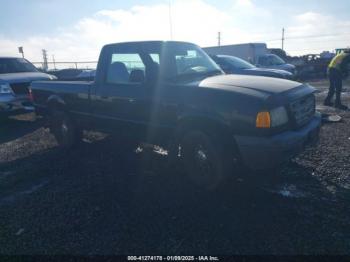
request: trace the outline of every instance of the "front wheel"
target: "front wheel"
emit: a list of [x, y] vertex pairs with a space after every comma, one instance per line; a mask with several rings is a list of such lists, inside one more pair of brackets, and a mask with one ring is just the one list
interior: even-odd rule
[[0, 124], [2, 124], [8, 121], [8, 117], [6, 115], [2, 115], [0, 112]]
[[50, 131], [55, 137], [60, 147], [67, 148], [69, 148], [76, 144], [81, 138], [82, 137], [82, 133], [76, 126], [72, 120], [65, 112], [53, 110], [51, 117]]
[[215, 189], [224, 182], [233, 169], [233, 163], [234, 155], [230, 153], [232, 150], [225, 150], [225, 143], [222, 141], [201, 131], [191, 131], [184, 135], [181, 145], [181, 154], [186, 172], [195, 185], [203, 189], [209, 190], [213, 190]]

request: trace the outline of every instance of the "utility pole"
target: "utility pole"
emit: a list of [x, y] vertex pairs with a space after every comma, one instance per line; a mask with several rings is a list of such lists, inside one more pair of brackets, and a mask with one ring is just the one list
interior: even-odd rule
[[285, 30], [283, 27], [282, 32], [282, 40], [281, 38], [282, 42], [282, 50], [284, 50], [284, 46], [285, 36]]
[[52, 56], [54, 68], [55, 71], [56, 69], [55, 58], [53, 54]]
[[170, 36], [170, 40], [173, 40], [173, 31], [172, 16], [172, 11], [171, 0], [169, 0], [169, 24]]
[[19, 54], [20, 52], [22, 54], [22, 58], [24, 58], [24, 51], [22, 46], [20, 47], [18, 47]]
[[47, 51], [44, 49], [42, 49], [43, 61], [43, 68], [46, 72], [48, 70], [48, 66]]
[[218, 46], [221, 46], [221, 32], [218, 32]]

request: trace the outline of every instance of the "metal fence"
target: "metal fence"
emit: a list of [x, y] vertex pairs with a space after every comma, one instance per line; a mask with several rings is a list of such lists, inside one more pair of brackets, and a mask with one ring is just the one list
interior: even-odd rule
[[[47, 71], [51, 70], [70, 69], [96, 69], [98, 61], [82, 61], [80, 62], [47, 62], [47, 67], [44, 62], [31, 62], [40, 70]], [[143, 63], [139, 61], [123, 61], [124, 64], [130, 69], [143, 69], [144, 67]]]
[[78, 69], [96, 69], [97, 65], [97, 61], [87, 61], [75, 62], [69, 61], [71, 62], [47, 62], [47, 66], [44, 62], [32, 62], [37, 68], [45, 71], [50, 70], [69, 69], [73, 68]]

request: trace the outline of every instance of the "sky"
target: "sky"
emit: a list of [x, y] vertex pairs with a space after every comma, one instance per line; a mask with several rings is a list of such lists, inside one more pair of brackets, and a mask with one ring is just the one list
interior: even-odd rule
[[132, 0], [125, 1], [113, 0], [88, 1], [84, 0], [0, 0], [0, 56], [19, 56], [17, 47], [23, 46], [26, 59], [33, 61], [42, 61], [41, 49], [46, 49], [50, 60], [53, 54], [56, 61], [96, 61], [103, 44], [127, 41], [148, 40], [175, 40], [193, 42], [203, 47], [217, 45], [217, 33], [221, 32], [221, 45], [255, 42], [266, 42], [269, 48], [281, 48], [282, 28], [285, 28], [285, 51], [292, 55], [299, 55], [333, 50], [350, 46], [350, 0], [295, 0], [291, 1], [261, 0]]

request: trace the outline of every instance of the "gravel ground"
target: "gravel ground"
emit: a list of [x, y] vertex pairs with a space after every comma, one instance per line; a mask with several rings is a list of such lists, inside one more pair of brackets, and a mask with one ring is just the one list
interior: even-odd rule
[[[66, 152], [58, 149], [54, 139], [41, 125], [40, 120], [34, 122], [32, 114], [21, 116], [0, 124], [0, 254], [73, 254], [77, 255], [106, 254], [162, 254], [173, 255], [203, 254], [350, 254], [350, 161], [350, 112], [340, 112], [331, 108], [319, 106], [319, 111], [340, 114], [342, 122], [323, 125], [319, 145], [309, 149], [278, 170], [279, 176], [276, 180], [257, 179], [246, 171], [242, 171], [242, 179], [232, 180], [218, 192], [208, 194], [193, 190], [182, 176], [181, 169], [175, 167], [169, 168], [164, 161], [167, 156], [150, 148], [142, 150], [136, 145], [126, 143], [122, 145], [113, 139], [97, 133], [88, 132], [82, 146]], [[318, 102], [322, 101], [326, 88], [326, 82], [312, 83], [318, 90]], [[350, 105], [350, 93], [344, 92], [344, 101]], [[267, 174], [259, 173], [261, 179]], [[350, 90], [349, 82], [346, 87]]]

